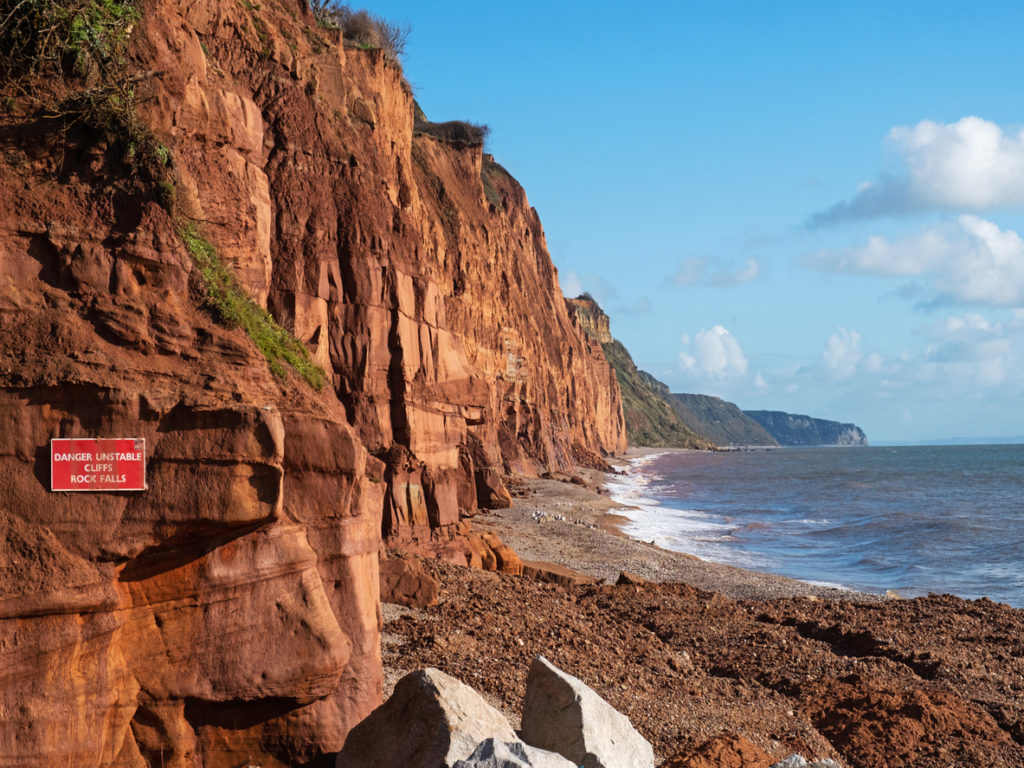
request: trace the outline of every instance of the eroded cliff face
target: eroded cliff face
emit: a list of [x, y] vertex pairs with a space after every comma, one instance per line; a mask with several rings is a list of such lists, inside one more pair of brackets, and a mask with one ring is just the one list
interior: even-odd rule
[[[202, 306], [201, 285], [169, 213], [124, 176], [117, 149], [77, 126], [59, 131], [29, 115], [5, 115], [0, 149], [0, 545], [0, 765], [216, 766], [301, 764], [338, 750], [348, 729], [380, 701], [378, 554], [381, 538], [441, 540], [454, 536], [461, 511], [501, 501], [500, 473], [560, 469], [626, 448], [614, 375], [593, 354], [566, 312], [537, 218], [520, 187], [476, 148], [458, 148], [412, 134], [412, 99], [397, 67], [377, 52], [345, 49], [336, 33], [318, 28], [302, 3], [171, 2], [147, 2], [131, 43], [138, 72], [150, 72], [140, 115], [173, 154], [178, 215], [197, 223], [252, 294], [303, 340], [330, 375], [327, 389], [316, 394], [299, 379], [278, 380], [243, 331], [222, 328]], [[75, 436], [146, 437], [148, 490], [140, 493], [49, 493], [49, 439]], [[500, 206], [487, 201], [480, 174], [486, 173]]]
[[[457, 523], [459, 510], [487, 505], [500, 471], [560, 470], [626, 448], [617, 388], [605, 362], [595, 359], [565, 310], [539, 220], [518, 184], [477, 147], [457, 147], [413, 133], [413, 100], [399, 69], [379, 52], [344, 48], [337, 33], [317, 27], [301, 6], [266, 4], [252, 10], [227, 2], [209, 4], [204, 12], [164, 6], [147, 15], [152, 45], [146, 64], [163, 72], [154, 128], [181, 149], [182, 205], [204, 222], [213, 240], [231, 257], [275, 315], [306, 341], [333, 376], [333, 385], [364, 445], [387, 462], [386, 535], [422, 538]], [[481, 174], [485, 173], [501, 205], [487, 201]], [[224, 131], [210, 131], [209, 118], [223, 116]]]

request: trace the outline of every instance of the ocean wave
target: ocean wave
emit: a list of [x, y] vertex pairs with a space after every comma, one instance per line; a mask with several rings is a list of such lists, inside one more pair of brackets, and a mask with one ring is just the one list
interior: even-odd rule
[[703, 559], [749, 568], [764, 567], [769, 564], [767, 560], [736, 548], [734, 544], [737, 526], [728, 519], [700, 509], [671, 506], [653, 496], [651, 487], [662, 478], [644, 469], [665, 452], [633, 458], [625, 474], [616, 476], [605, 484], [611, 498], [626, 508], [616, 511], [629, 521], [621, 527], [624, 533], [634, 539], [651, 542], [665, 549], [697, 556]]

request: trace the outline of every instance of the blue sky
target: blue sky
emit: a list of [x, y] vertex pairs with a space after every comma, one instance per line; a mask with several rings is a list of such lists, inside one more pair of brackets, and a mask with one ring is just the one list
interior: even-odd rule
[[1024, 6], [1018, 3], [635, 2], [628, 4], [522, 2], [497, 6], [382, 0], [368, 5], [373, 12], [411, 27], [404, 69], [426, 114], [433, 120], [466, 119], [490, 125], [489, 151], [522, 183], [541, 218], [564, 291], [590, 291], [611, 315], [614, 332], [639, 364], [678, 391], [717, 394], [750, 409], [776, 409], [859, 423], [873, 441], [1024, 435], [1024, 221], [1024, 147], [1018, 83], [1024, 68]]

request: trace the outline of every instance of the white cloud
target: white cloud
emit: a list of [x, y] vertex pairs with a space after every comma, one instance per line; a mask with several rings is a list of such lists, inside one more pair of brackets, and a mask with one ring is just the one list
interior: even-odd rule
[[1002, 230], [994, 223], [973, 215], [962, 215], [954, 223], [938, 225], [917, 235], [897, 240], [874, 236], [861, 248], [841, 250], [821, 250], [807, 261], [812, 265], [836, 271], [892, 276], [927, 277], [930, 281], [930, 288], [941, 298], [969, 304], [997, 306], [1018, 306], [1024, 304], [1024, 240], [1013, 230]]
[[977, 117], [966, 117], [955, 123], [944, 125], [925, 120], [912, 128], [902, 126], [891, 129], [888, 139], [904, 157], [913, 193], [921, 200], [939, 207], [983, 209], [998, 206], [1024, 204], [1024, 131], [1006, 135], [998, 125]]
[[672, 278], [673, 282], [679, 285], [692, 285], [725, 286], [736, 285], [752, 281], [760, 275], [760, 264], [755, 258], [748, 258], [742, 265], [730, 264], [722, 264], [714, 265], [707, 258], [691, 257], [681, 261], [679, 268]]
[[560, 281], [563, 295], [568, 298], [575, 298], [579, 296], [584, 292], [582, 283], [578, 274], [574, 271], [568, 271], [562, 277]]
[[709, 330], [702, 329], [692, 339], [685, 333], [681, 338], [686, 349], [679, 354], [681, 368], [706, 378], [718, 380], [730, 379], [746, 375], [748, 368], [748, 362], [735, 338], [722, 325], [715, 325]]
[[878, 372], [882, 370], [883, 364], [883, 359], [878, 353], [871, 353], [863, 358], [863, 366], [865, 370], [872, 372]]
[[873, 182], [862, 182], [853, 197], [811, 217], [811, 225], [826, 225], [846, 220], [899, 214], [926, 209], [966, 209], [979, 210], [1024, 204], [1024, 130], [1006, 131], [996, 124], [978, 117], [965, 117], [954, 123], [942, 124], [927, 120], [919, 122], [916, 126], [897, 126], [891, 129], [884, 142], [897, 161], [898, 170]]
[[753, 383], [756, 389], [765, 389], [768, 385], [760, 371], [756, 375]]
[[1024, 339], [1019, 329], [1012, 324], [1008, 327], [977, 314], [947, 317], [944, 322], [933, 328], [930, 335], [931, 341], [925, 351], [923, 366], [926, 371], [937, 372], [961, 381], [984, 387], [991, 387], [1004, 383], [1013, 371], [1017, 371], [1023, 363], [1020, 350]]
[[858, 364], [865, 355], [860, 347], [861, 337], [859, 333], [840, 327], [838, 333], [834, 334], [827, 340], [823, 356], [823, 363], [826, 373], [831, 377], [837, 379], [844, 379], [852, 377], [856, 373]]

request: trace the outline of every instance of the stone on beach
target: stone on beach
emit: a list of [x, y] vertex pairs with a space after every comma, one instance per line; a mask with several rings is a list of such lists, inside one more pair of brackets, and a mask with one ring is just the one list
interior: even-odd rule
[[629, 571], [621, 571], [616, 581], [616, 586], [629, 586], [642, 587], [647, 584], [647, 580]]
[[481, 507], [488, 509], [504, 509], [512, 506], [512, 500], [509, 492], [502, 482], [499, 474], [490, 468], [476, 471], [475, 480], [478, 501]]
[[380, 561], [379, 566], [380, 591], [381, 601], [416, 608], [423, 608], [437, 603], [439, 592], [438, 582], [424, 569], [420, 559], [395, 556]]
[[540, 582], [555, 583], [565, 586], [572, 586], [587, 585], [599, 583], [601, 579], [587, 575], [557, 563], [538, 561], [524, 561], [522, 575]]
[[582, 681], [556, 668], [541, 655], [534, 659], [528, 674], [522, 718], [522, 738], [527, 744], [559, 753], [583, 768], [654, 768], [654, 755], [652, 745], [636, 731], [626, 716], [618, 712]]
[[468, 759], [457, 762], [453, 768], [576, 768], [575, 764], [556, 753], [532, 747], [522, 742], [504, 742], [491, 738], [481, 743]]
[[771, 768], [842, 768], [837, 762], [831, 759], [825, 759], [812, 762], [808, 762], [806, 759], [799, 755], [794, 754], [779, 762], [771, 766]]
[[475, 691], [455, 678], [433, 667], [409, 673], [398, 682], [391, 697], [351, 731], [336, 761], [337, 768], [452, 768], [455, 762], [469, 757], [481, 742], [493, 737], [505, 742], [516, 742], [516, 736], [506, 719]]

